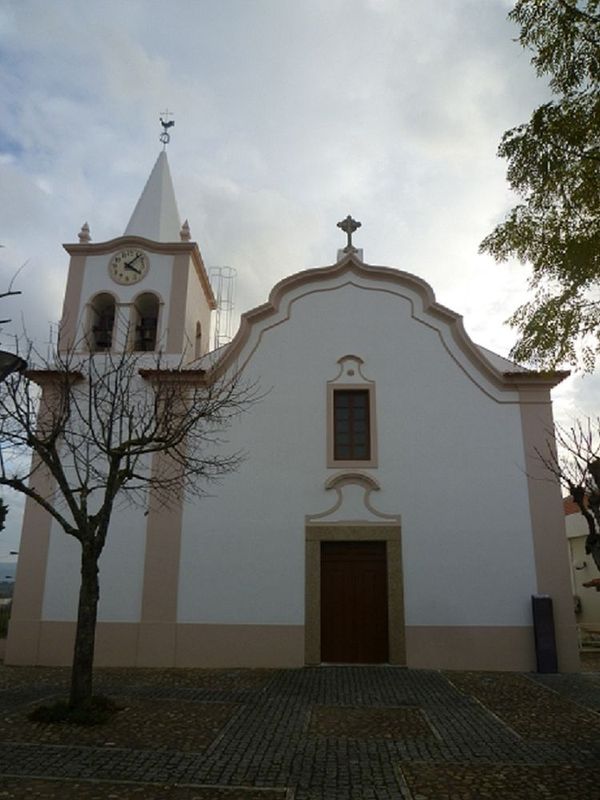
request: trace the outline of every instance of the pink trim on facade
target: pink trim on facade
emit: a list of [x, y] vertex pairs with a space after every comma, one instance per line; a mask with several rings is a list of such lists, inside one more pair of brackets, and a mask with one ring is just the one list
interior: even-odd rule
[[63, 244], [64, 249], [72, 256], [93, 256], [105, 254], [125, 247], [136, 246], [153, 253], [173, 255], [186, 254], [190, 256], [210, 308], [214, 310], [216, 306], [216, 301], [200, 251], [196, 242], [171, 242], [165, 243], [153, 241], [137, 236], [122, 236], [105, 242], [77, 244], [71, 243]]
[[188, 289], [190, 271], [188, 254], [184, 253], [175, 255], [173, 261], [171, 287], [168, 317], [167, 342], [166, 349], [167, 353], [180, 353], [184, 352], [185, 328], [185, 316], [183, 312], [186, 306], [186, 297]]
[[[5, 657], [6, 663], [21, 664], [36, 664], [38, 659], [39, 633], [46, 579], [46, 573], [52, 523], [52, 516], [30, 497], [26, 500], [15, 582], [15, 587]], [[33, 464], [38, 463], [33, 480], [36, 489], [44, 496], [50, 496], [54, 485], [53, 480], [34, 455]]]
[[[95, 666], [116, 666], [202, 668], [269, 667], [273, 668], [300, 667], [305, 665], [305, 627], [301, 625], [257, 625], [173, 623], [122, 623], [100, 622], [97, 627]], [[408, 626], [404, 629], [406, 644], [406, 665], [410, 668], [430, 669], [535, 671], [535, 656], [532, 627], [526, 626]], [[71, 663], [75, 622], [47, 621], [33, 623], [17, 620], [11, 633], [14, 644], [6, 663], [51, 666], [67, 666]], [[33, 641], [36, 652], [28, 652]]]
[[75, 347], [79, 318], [73, 315], [81, 305], [86, 258], [85, 254], [72, 254], [70, 261], [62, 314], [59, 330], [58, 345], [61, 350], [69, 350]]
[[578, 671], [580, 667], [575, 623], [572, 591], [563, 506], [559, 484], [548, 472], [540, 456], [549, 446], [554, 448], [554, 431], [551, 407], [547, 391], [531, 392], [527, 403], [521, 403], [521, 411], [525, 464], [529, 497], [532, 538], [537, 579], [537, 593], [550, 595], [553, 601], [556, 637], [560, 671]]
[[[295, 289], [312, 286], [311, 291], [324, 291], [315, 287], [345, 273], [353, 274], [358, 277], [381, 283], [392, 283], [417, 293], [422, 303], [422, 315], [428, 319], [433, 328], [439, 331], [445, 326], [451, 338], [459, 348], [475, 371], [487, 378], [500, 391], [513, 391], [529, 386], [552, 388], [568, 376], [568, 372], [499, 371], [487, 360], [465, 331], [460, 315], [436, 302], [433, 290], [425, 281], [414, 275], [394, 268], [368, 265], [358, 260], [353, 255], [349, 255], [332, 266], [314, 268], [295, 273], [279, 282], [271, 291], [267, 302], [241, 315], [239, 330], [214, 370], [220, 373], [239, 360], [243, 348], [249, 340], [254, 326], [267, 320], [281, 311], [287, 296]], [[412, 317], [423, 320], [413, 305]]]

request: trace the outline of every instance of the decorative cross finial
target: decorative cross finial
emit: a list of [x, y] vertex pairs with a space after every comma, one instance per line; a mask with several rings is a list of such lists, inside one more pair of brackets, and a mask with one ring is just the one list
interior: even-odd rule
[[349, 214], [345, 219], [337, 223], [337, 227], [346, 233], [348, 238], [347, 245], [344, 249], [344, 252], [348, 253], [357, 252], [357, 250], [352, 243], [352, 235], [357, 229], [361, 227], [361, 222], [355, 221]]
[[163, 150], [165, 150], [167, 145], [170, 141], [170, 135], [167, 130], [175, 125], [174, 120], [168, 121], [168, 117], [173, 115], [173, 113], [168, 111], [168, 109], [161, 113], [159, 118], [161, 124], [163, 128], [163, 132], [161, 133], [159, 138], [163, 146]]

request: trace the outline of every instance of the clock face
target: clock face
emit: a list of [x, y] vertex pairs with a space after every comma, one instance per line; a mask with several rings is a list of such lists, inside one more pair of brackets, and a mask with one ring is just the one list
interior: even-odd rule
[[112, 279], [120, 284], [135, 284], [144, 278], [148, 271], [149, 267], [149, 263], [148, 256], [141, 250], [134, 248], [129, 248], [121, 251], [113, 256], [109, 264], [109, 273]]

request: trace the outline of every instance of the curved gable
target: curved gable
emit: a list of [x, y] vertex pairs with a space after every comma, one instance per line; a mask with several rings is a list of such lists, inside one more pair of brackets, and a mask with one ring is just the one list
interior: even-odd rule
[[368, 291], [381, 291], [402, 297], [410, 303], [412, 319], [436, 331], [445, 349], [465, 374], [485, 392], [500, 402], [515, 402], [514, 393], [525, 388], [548, 390], [562, 381], [569, 372], [537, 372], [526, 369], [476, 345], [465, 331], [461, 315], [438, 303], [430, 285], [417, 276], [394, 268], [369, 265], [350, 255], [333, 265], [305, 270], [287, 277], [277, 283], [271, 291], [267, 302], [243, 314], [238, 332], [220, 359], [215, 363], [214, 370], [220, 373], [236, 362], [238, 369], [243, 369], [258, 346], [264, 333], [288, 320], [294, 303], [310, 294], [337, 290], [349, 284]]

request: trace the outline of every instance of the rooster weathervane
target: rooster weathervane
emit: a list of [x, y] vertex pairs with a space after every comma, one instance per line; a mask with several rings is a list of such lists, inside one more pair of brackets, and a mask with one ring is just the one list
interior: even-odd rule
[[175, 121], [166, 119], [170, 116], [173, 116], [172, 112], [168, 112], [168, 108], [165, 112], [161, 112], [159, 119], [162, 126], [163, 130], [159, 137], [160, 140], [163, 145], [163, 150], [165, 150], [167, 145], [170, 141], [170, 135], [168, 130], [175, 125]]

